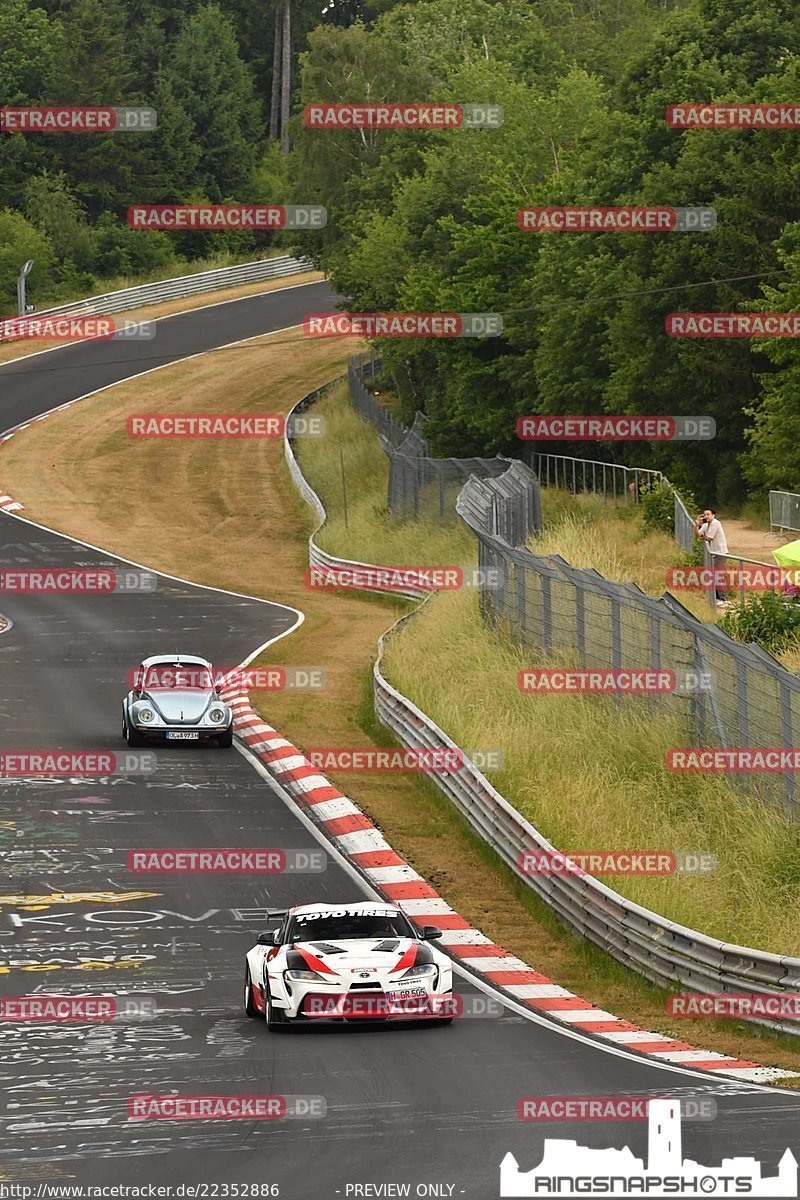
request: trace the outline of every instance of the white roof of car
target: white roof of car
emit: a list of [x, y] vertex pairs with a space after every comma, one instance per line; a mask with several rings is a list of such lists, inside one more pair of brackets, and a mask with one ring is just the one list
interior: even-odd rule
[[361, 902], [338, 904], [334, 902], [321, 904], [304, 904], [293, 907], [288, 911], [293, 914], [313, 912], [320, 912], [343, 911], [348, 914], [367, 913], [376, 909], [383, 911], [389, 910], [395, 912], [401, 911], [396, 906], [390, 903], [379, 901], [365, 901]]
[[211, 668], [211, 663], [207, 660], [203, 658], [195, 656], [179, 654], [173, 654], [167, 655], [161, 654], [144, 659], [141, 664], [144, 668], [161, 663], [179, 664], [188, 665], [199, 665]]

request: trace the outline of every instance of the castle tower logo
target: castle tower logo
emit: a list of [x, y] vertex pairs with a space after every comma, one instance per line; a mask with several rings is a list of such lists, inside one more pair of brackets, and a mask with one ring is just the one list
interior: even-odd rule
[[540, 1200], [578, 1196], [717, 1197], [743, 1196], [776, 1198], [798, 1196], [798, 1163], [788, 1147], [780, 1161], [777, 1175], [763, 1178], [760, 1161], [750, 1157], [726, 1158], [719, 1167], [706, 1167], [682, 1156], [680, 1100], [654, 1099], [648, 1105], [648, 1163], [635, 1157], [627, 1146], [622, 1149], [596, 1149], [580, 1146], [573, 1140], [545, 1139], [541, 1165], [523, 1173], [510, 1151], [500, 1165], [500, 1195], [504, 1198], [536, 1197]]

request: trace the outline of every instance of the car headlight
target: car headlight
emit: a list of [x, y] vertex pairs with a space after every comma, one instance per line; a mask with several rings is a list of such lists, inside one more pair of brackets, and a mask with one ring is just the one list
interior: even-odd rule
[[154, 713], [152, 709], [147, 708], [143, 708], [137, 711], [137, 720], [147, 723], [154, 719]]
[[328, 982], [325, 976], [312, 970], [288, 970], [284, 972], [284, 979], [289, 982], [298, 982], [317, 981]]
[[400, 977], [401, 979], [427, 977], [433, 976], [437, 971], [437, 967], [432, 964], [424, 964], [409, 968]]
[[221, 723], [225, 718], [225, 711], [219, 707], [215, 707], [209, 711], [209, 718], [212, 723]]

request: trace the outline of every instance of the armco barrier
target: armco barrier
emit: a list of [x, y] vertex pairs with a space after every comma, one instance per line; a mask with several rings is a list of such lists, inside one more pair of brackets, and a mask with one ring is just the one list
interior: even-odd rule
[[[556, 852], [556, 848], [505, 799], [464, 755], [464, 765], [457, 773], [432, 773], [428, 775], [476, 831], [563, 922], [619, 962], [661, 986], [703, 992], [755, 992], [779, 996], [800, 991], [800, 960], [719, 941], [669, 920], [629, 900], [589, 875], [526, 873], [520, 865], [520, 855], [529, 852]], [[431, 719], [386, 680], [380, 668], [386, 641], [417, 612], [405, 614], [380, 640], [378, 657], [374, 669], [374, 703], [376, 715], [403, 746], [458, 750], [457, 746]], [[285, 444], [287, 463], [297, 486], [320, 520], [316, 533], [326, 518], [323, 503], [303, 477], [287, 437]], [[311, 565], [350, 566], [352, 561], [325, 554], [316, 547], [313, 533], [309, 540]], [[302, 412], [343, 379], [336, 379], [303, 399], [291, 412]], [[790, 1022], [751, 1019], [747, 1021], [798, 1035], [800, 1027]]]
[[273, 258], [140, 285], [127, 289], [99, 295], [37, 312], [35, 316], [50, 315], [63, 315], [112, 314], [148, 305], [244, 284], [258, 282], [311, 270], [313, 266], [309, 261], [288, 256]]
[[[317, 545], [315, 538], [327, 517], [323, 503], [304, 477], [297, 462], [289, 433], [284, 438], [284, 453], [289, 470], [298, 489], [317, 517], [318, 523], [309, 537], [309, 563], [311, 567], [359, 569], [372, 572], [380, 570], [381, 566], [337, 557], [329, 554]], [[329, 382], [300, 400], [292, 409], [287, 420], [287, 428], [291, 427], [291, 419], [303, 412], [330, 391], [346, 382], [347, 376], [343, 375]], [[371, 589], [412, 599], [421, 599], [430, 592], [428, 588], [413, 588], [406, 589]]]

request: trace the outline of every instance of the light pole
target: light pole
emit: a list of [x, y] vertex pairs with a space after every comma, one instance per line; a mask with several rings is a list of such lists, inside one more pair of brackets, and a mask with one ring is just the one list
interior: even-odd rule
[[34, 264], [34, 260], [29, 260], [22, 266], [17, 282], [18, 315], [23, 318], [26, 314], [26, 286], [25, 282], [26, 278]]

